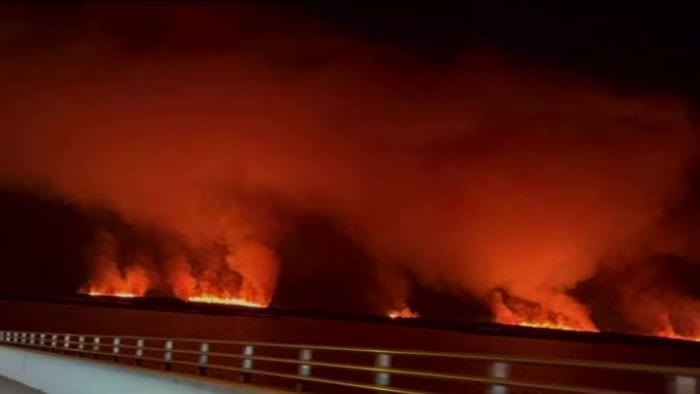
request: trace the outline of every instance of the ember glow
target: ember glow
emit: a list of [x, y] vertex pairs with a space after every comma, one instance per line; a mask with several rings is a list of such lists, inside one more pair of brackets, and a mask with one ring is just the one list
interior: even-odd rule
[[673, 333], [664, 332], [660, 332], [655, 335], [654, 336], [671, 339], [686, 341], [700, 342], [700, 336], [688, 336], [680, 335]]
[[91, 296], [106, 296], [110, 297], [129, 298], [134, 298], [139, 297], [137, 294], [129, 292], [114, 292], [112, 293], [108, 292], [92, 291], [88, 291], [87, 294]]
[[403, 307], [395, 309], [390, 310], [387, 314], [388, 317], [392, 319], [401, 319], [414, 318], [418, 318], [421, 316], [416, 312], [412, 311], [408, 306], [403, 306]]

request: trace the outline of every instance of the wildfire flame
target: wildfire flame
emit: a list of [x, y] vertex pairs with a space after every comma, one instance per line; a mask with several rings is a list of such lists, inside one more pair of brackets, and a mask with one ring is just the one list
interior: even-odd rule
[[402, 318], [400, 319], [413, 318], [418, 318], [420, 317], [418, 313], [413, 311], [407, 306], [402, 306], [402, 307], [395, 309], [390, 310], [387, 314], [388, 317], [392, 319], [397, 319]]
[[496, 322], [501, 324], [557, 330], [598, 332], [599, 330], [587, 316], [582, 315], [582, 311], [573, 309], [567, 312], [550, 310], [539, 304], [529, 301], [507, 296], [500, 292], [496, 292], [493, 296], [492, 301], [492, 311]]
[[80, 290], [80, 292], [92, 296], [104, 296], [126, 298], [134, 298], [144, 296], [149, 287], [150, 283], [146, 272], [142, 267], [136, 266], [132, 266], [125, 269], [123, 275], [115, 266], [109, 265], [100, 275], [90, 282], [87, 286]]
[[700, 335], [698, 331], [697, 327], [688, 331], [684, 333], [679, 333], [672, 323], [669, 314], [665, 312], [660, 318], [660, 325], [656, 332], [652, 334], [653, 336], [671, 339], [700, 342]]
[[189, 302], [202, 303], [217, 304], [232, 305], [248, 307], [255, 308], [263, 308], [267, 307], [267, 305], [239, 297], [223, 296], [214, 295], [210, 294], [203, 294], [201, 295], [188, 297], [187, 300]]
[[577, 331], [584, 331], [597, 332], [598, 330], [594, 328], [583, 328], [563, 323], [553, 322], [547, 321], [543, 322], [529, 321], [521, 321], [514, 323], [505, 323], [508, 324], [517, 325], [525, 327], [529, 327], [538, 328], [558, 330]]
[[130, 298], [135, 298], [140, 296], [134, 293], [122, 291], [114, 292], [103, 292], [95, 290], [90, 290], [86, 293], [91, 296], [107, 296], [111, 297]]

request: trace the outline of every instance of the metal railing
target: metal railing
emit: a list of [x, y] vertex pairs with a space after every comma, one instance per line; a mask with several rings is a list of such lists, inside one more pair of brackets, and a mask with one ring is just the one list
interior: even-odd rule
[[[411, 394], [435, 392], [485, 392], [493, 394], [506, 394], [519, 392], [613, 394], [637, 392], [680, 394], [696, 393], [700, 369], [640, 364], [518, 357], [472, 353], [454, 353], [276, 343], [234, 341], [207, 339], [88, 335], [83, 334], [15, 331], [0, 331], [0, 343], [82, 357], [107, 360], [133, 365], [228, 379], [236, 379], [242, 382], [269, 385], [302, 391], [337, 392], [365, 392], [369, 391]], [[610, 388], [619, 374], [651, 378], [650, 382], [658, 383], [660, 377], [666, 387], [661, 389], [647, 386], [643, 389], [628, 390], [623, 387], [629, 378], [618, 379], [617, 387]], [[527, 376], [544, 376], [540, 381]], [[571, 380], [585, 382], [571, 385]], [[453, 368], [435, 369], [449, 365]], [[482, 373], [464, 373], [477, 370]], [[431, 370], [424, 369], [427, 365], [432, 366]]]

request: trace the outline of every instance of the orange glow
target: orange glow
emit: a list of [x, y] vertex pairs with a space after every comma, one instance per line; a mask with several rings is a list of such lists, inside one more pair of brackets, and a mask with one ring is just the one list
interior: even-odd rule
[[674, 333], [670, 334], [666, 333], [661, 333], [654, 336], [665, 338], [687, 341], [700, 342], [700, 337], [692, 336], [687, 336], [679, 335]]
[[[0, 114], [0, 186], [33, 192], [83, 216], [74, 239], [93, 226], [101, 231], [89, 256], [94, 273], [81, 291], [91, 294], [118, 295], [172, 294], [182, 301], [265, 306], [271, 302], [283, 267], [285, 290], [315, 295], [320, 309], [339, 307], [341, 297], [378, 314], [377, 319], [416, 317], [410, 309], [402, 312], [404, 297], [414, 285], [437, 297], [484, 298], [500, 287], [530, 303], [507, 299], [492, 315], [499, 323], [573, 330], [598, 331], [587, 310], [567, 293], [609, 267], [627, 266], [633, 275], [647, 258], [670, 254], [696, 261], [695, 209], [685, 202], [694, 191], [689, 179], [697, 164], [698, 136], [694, 104], [669, 92], [623, 89], [606, 81], [494, 48], [466, 47], [454, 53], [454, 62], [412, 62], [413, 52], [373, 45], [319, 20], [255, 5], [194, 9], [185, 4], [156, 13], [134, 2], [115, 2], [114, 8], [89, 9], [76, 20], [85, 35], [57, 34], [50, 45], [29, 46], [43, 20], [22, 12], [21, 28], [3, 26], [2, 48], [34, 48], [1, 62], [0, 98], [7, 109]], [[600, 275], [602, 286], [629, 287], [629, 303], [614, 305], [620, 297], [610, 297], [610, 307], [643, 309], [636, 317], [617, 310], [616, 321], [653, 336], [659, 328], [647, 301], [637, 301], [659, 276], [652, 275], [637, 286], [631, 274], [611, 281]], [[133, 57], [120, 32], [104, 26], [103, 19], [119, 27], [138, 23], [155, 27], [153, 46]], [[670, 335], [694, 335], [693, 328], [679, 324]], [[127, 271], [133, 264], [146, 270], [143, 281]], [[265, 35], [249, 26], [282, 25]], [[678, 309], [671, 298], [660, 301], [664, 310]], [[456, 302], [452, 318], [464, 317]], [[195, 48], [200, 41], [215, 51]], [[673, 280], [659, 284], [672, 289]]]
[[202, 303], [217, 304], [232, 305], [248, 307], [255, 308], [264, 308], [268, 305], [263, 304], [243, 298], [226, 296], [219, 296], [208, 294], [203, 294], [198, 296], [194, 296], [187, 298], [188, 302]]
[[421, 316], [416, 312], [412, 311], [408, 306], [403, 306], [403, 307], [395, 309], [390, 310], [387, 314], [388, 318], [395, 319], [418, 318]]
[[700, 342], [700, 335], [697, 330], [693, 330], [694, 332], [686, 334], [680, 334], [675, 330], [670, 321], [668, 315], [665, 315], [660, 318], [665, 321], [662, 322], [662, 327], [652, 334], [653, 336], [671, 339]]

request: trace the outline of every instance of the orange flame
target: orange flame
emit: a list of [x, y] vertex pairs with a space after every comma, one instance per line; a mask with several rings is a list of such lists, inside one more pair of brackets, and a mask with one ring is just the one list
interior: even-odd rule
[[254, 301], [248, 300], [244, 298], [238, 297], [225, 296], [221, 296], [209, 294], [203, 294], [201, 295], [188, 297], [187, 302], [204, 303], [217, 304], [232, 305], [248, 307], [255, 308], [265, 308], [267, 305]]
[[409, 307], [404, 305], [402, 307], [390, 310], [387, 314], [388, 318], [395, 319], [402, 318], [400, 319], [413, 318], [418, 318], [421, 316], [416, 312], [412, 311]]
[[79, 291], [92, 296], [105, 296], [127, 298], [143, 297], [151, 284], [145, 269], [139, 266], [130, 266], [125, 269], [123, 275], [116, 267], [112, 267], [101, 272], [99, 276], [91, 281], [87, 286]]
[[697, 328], [689, 330], [690, 332], [683, 334], [678, 332], [671, 322], [671, 319], [668, 313], [665, 313], [658, 317], [660, 326], [652, 335], [654, 336], [671, 339], [700, 342], [700, 335]]
[[506, 323], [509, 324], [513, 324], [525, 327], [529, 327], [538, 328], [558, 330], [577, 331], [586, 331], [597, 332], [598, 330], [594, 328], [586, 328], [578, 327], [573, 325], [552, 321], [521, 321], [516, 323]]
[[135, 298], [140, 296], [136, 294], [129, 292], [103, 292], [94, 290], [90, 290], [86, 293], [91, 296], [108, 296], [112, 297], [129, 298]]
[[[229, 282], [220, 279], [219, 275], [213, 275], [209, 272], [195, 276], [186, 260], [182, 257], [172, 260], [169, 271], [169, 283], [175, 296], [187, 302], [229, 305], [234, 305], [255, 308], [264, 308], [268, 306], [271, 297], [266, 298], [250, 286], [244, 281], [243, 283]], [[237, 287], [236, 291], [229, 290]]]
[[546, 308], [539, 304], [510, 297], [506, 300], [504, 296], [501, 292], [497, 292], [493, 295], [492, 302], [492, 311], [496, 322], [501, 324], [557, 330], [577, 331], [598, 332], [599, 331], [592, 321], [588, 317], [583, 315], [581, 310], [554, 311]]

